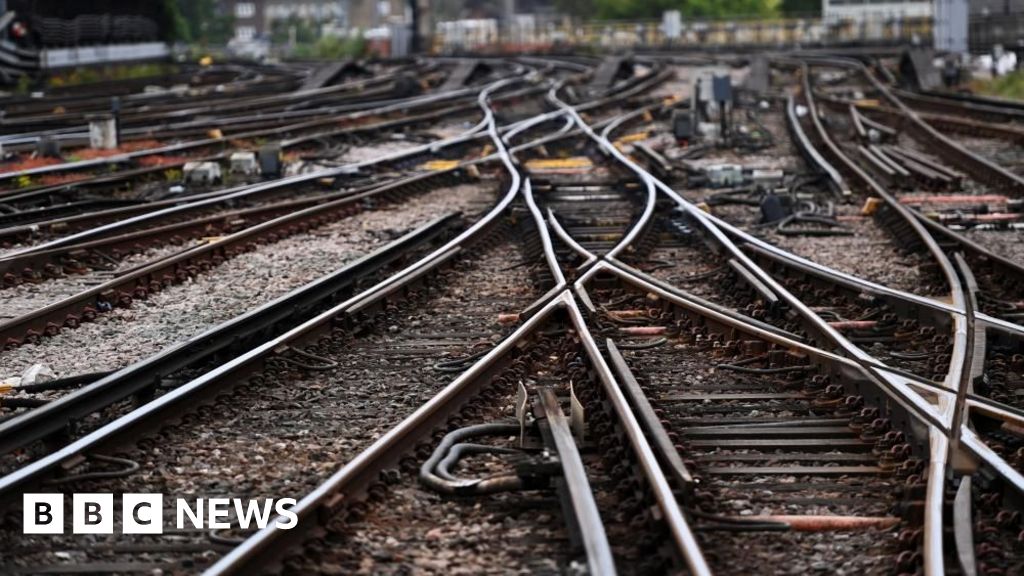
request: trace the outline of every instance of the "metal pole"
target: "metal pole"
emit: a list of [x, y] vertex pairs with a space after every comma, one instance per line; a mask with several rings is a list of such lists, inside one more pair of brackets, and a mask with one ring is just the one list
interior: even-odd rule
[[111, 111], [113, 115], [115, 126], [115, 134], [117, 146], [120, 146], [121, 142], [121, 133], [120, 118], [121, 102], [119, 96], [113, 96], [111, 99]]

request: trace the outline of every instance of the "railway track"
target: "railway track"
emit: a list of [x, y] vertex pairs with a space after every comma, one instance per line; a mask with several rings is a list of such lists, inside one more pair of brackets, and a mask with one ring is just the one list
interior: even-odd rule
[[[745, 101], [760, 142], [699, 150], [705, 164], [739, 162], [766, 149], [791, 171], [787, 195], [824, 214], [767, 231], [758, 226], [764, 190], [718, 192], [700, 179], [691, 150], [678, 157], [664, 135], [671, 114], [689, 103], [648, 96], [689, 62], [639, 57], [603, 90], [593, 86], [609, 69], [592, 60], [526, 57], [509, 66], [537, 88], [518, 89], [519, 79], [495, 80], [473, 93], [484, 120], [462, 137], [434, 142], [386, 161], [399, 176], [353, 191], [365, 199], [397, 182], [441, 180], [425, 197], [433, 208], [413, 221], [395, 204], [403, 225], [369, 254], [265, 304], [158, 352], [141, 349], [131, 366], [66, 383], [70, 393], [28, 389], [0, 399], [12, 412], [0, 425], [5, 475], [1, 477], [3, 565], [22, 571], [136, 572], [157, 570], [237, 575], [256, 572], [481, 571], [499, 565], [508, 570], [710, 574], [749, 570], [943, 574], [1012, 573], [1020, 566], [1012, 548], [1021, 528], [1016, 499], [1024, 489], [1020, 366], [1024, 345], [1010, 294], [1019, 266], [899, 200], [894, 165], [918, 165], [915, 187], [939, 183], [935, 158], [955, 158], [964, 178], [977, 178], [985, 161], [924, 125], [926, 117], [909, 119], [918, 157], [861, 152], [847, 132], [858, 122], [885, 127], [882, 113], [837, 111], [842, 82], [851, 82], [899, 109], [903, 99], [850, 59], [796, 55], [776, 60], [776, 72], [799, 80], [790, 93]], [[293, 529], [193, 530], [130, 538], [26, 537], [17, 534], [20, 493], [55, 491], [295, 497]], [[351, 198], [341, 192], [338, 199], [293, 200], [252, 208], [283, 220]], [[446, 179], [453, 175], [499, 186], [499, 198], [491, 210]], [[49, 242], [59, 255], [80, 243], [121, 241], [89, 229]], [[856, 258], [835, 252], [883, 252], [905, 259], [861, 272]], [[255, 254], [311, 244], [309, 232], [257, 247]], [[430, 156], [458, 161], [443, 171], [415, 174]], [[186, 208], [175, 225], [200, 229], [203, 213]], [[45, 262], [45, 250], [29, 248], [4, 259]], [[852, 232], [838, 250], [820, 230]], [[154, 231], [113, 223], [111, 231], [159, 237]], [[20, 341], [0, 364], [37, 347]], [[132, 269], [106, 282], [131, 282]], [[366, 250], [367, 238], [342, 235]]]
[[[531, 302], [529, 267], [510, 268], [506, 256], [517, 251], [514, 242], [484, 239], [490, 246], [473, 259], [459, 262], [423, 287], [402, 306], [377, 313], [357, 311], [349, 314], [351, 329], [300, 348], [272, 362], [241, 390], [218, 392], [224, 399], [175, 425], [168, 422], [153, 443], [142, 443], [117, 457], [148, 462], [144, 471], [115, 484], [88, 483], [79, 485], [72, 476], [61, 479], [60, 484], [76, 490], [178, 494], [208, 493], [231, 497], [269, 492], [286, 492], [295, 498], [312, 489], [316, 481], [330, 473], [336, 461], [350, 459], [358, 450], [436, 392], [448, 373], [467, 357], [489, 348], [501, 332], [496, 319], [510, 307], [517, 309]], [[251, 483], [269, 461], [274, 461], [285, 476]], [[288, 470], [319, 462], [316, 468], [307, 470], [305, 485], [292, 482]], [[245, 449], [263, 446], [246, 456], [249, 468], [230, 463]], [[182, 569], [190, 565], [174, 563], [172, 554], [170, 559], [151, 568]], [[263, 382], [290, 380], [287, 393]], [[77, 566], [104, 558], [74, 555]], [[77, 545], [87, 554], [91, 543], [71, 541], [61, 547]], [[227, 466], [239, 484], [223, 484]], [[207, 533], [191, 536], [199, 544], [210, 543]], [[304, 428], [281, 425], [287, 421], [305, 421]], [[423, 360], [434, 360], [435, 367], [423, 371]], [[153, 450], [157, 445], [164, 459], [153, 459]], [[111, 570], [108, 559], [95, 571]], [[184, 546], [189, 558], [195, 554], [194, 546]], [[29, 559], [20, 551], [11, 550], [24, 562]], [[380, 388], [382, 377], [393, 384]], [[160, 471], [174, 469], [171, 479]], [[117, 562], [133, 562], [129, 554]], [[377, 409], [361, 406], [371, 400]], [[289, 455], [290, 463], [281, 459], [283, 452]], [[333, 420], [338, 428], [323, 425]], [[256, 447], [251, 440], [261, 438]]]
[[[967, 349], [952, 357], [951, 364], [963, 365], [961, 382], [958, 388], [958, 409], [953, 412], [954, 447], [966, 448], [988, 466], [1000, 470], [999, 475], [1003, 478], [1002, 491], [987, 492], [968, 476], [960, 483], [955, 504], [960, 513], [959, 522], [963, 523], [970, 518], [971, 510], [986, 508], [999, 510], [998, 502], [1021, 490], [1020, 474], [999, 459], [991, 449], [978, 443], [974, 422], [979, 420], [988, 431], [981, 434], [996, 448], [1004, 448], [998, 440], [1012, 440], [1012, 433], [1005, 437], [1005, 430], [1013, 430], [1018, 416], [1010, 411], [989, 410], [988, 415], [982, 410], [975, 411], [970, 400], [964, 400], [974, 394], [974, 382], [983, 382], [990, 370], [998, 371], [988, 359], [985, 351], [990, 337], [995, 341], [1002, 339], [1016, 340], [1017, 329], [980, 312], [994, 312], [991, 302], [994, 292], [992, 275], [1002, 275], [1002, 267], [1013, 268], [1006, 258], [986, 251], [961, 235], [935, 223], [922, 219], [956, 263], [966, 296], [963, 305], [967, 336]], [[975, 546], [965, 529], [957, 541], [957, 549], [963, 554], [977, 553], [978, 557], [991, 556], [992, 550], [987, 546]], [[949, 149], [950, 142], [940, 139], [938, 150]], [[1004, 528], [1012, 530], [1016, 522], [1004, 520]], [[986, 570], [997, 569], [998, 562], [984, 566]], [[993, 424], [1003, 429], [991, 436]], [[969, 162], [973, 161], [970, 154], [960, 156]], [[972, 173], [968, 167], [961, 164], [967, 172]], [[966, 470], [974, 470], [973, 466], [966, 466]], [[991, 484], [983, 482], [990, 491]]]

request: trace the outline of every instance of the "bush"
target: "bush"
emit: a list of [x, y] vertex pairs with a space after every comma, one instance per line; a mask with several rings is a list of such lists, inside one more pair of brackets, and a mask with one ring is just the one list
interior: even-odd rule
[[316, 59], [335, 60], [361, 57], [365, 52], [367, 41], [360, 35], [345, 38], [337, 37], [323, 37], [313, 44], [299, 44], [293, 50], [291, 56], [295, 58], [306, 59]]
[[1024, 71], [1016, 71], [1007, 75], [986, 81], [979, 81], [975, 83], [975, 89], [982, 93], [1011, 99], [1024, 100]]
[[337, 59], [360, 56], [364, 53], [366, 46], [365, 38], [358, 34], [347, 38], [333, 37], [322, 37], [314, 46], [314, 57], [329, 59]]
[[74, 86], [102, 81], [123, 80], [164, 76], [173, 74], [178, 71], [178, 67], [170, 64], [162, 63], [145, 63], [141, 64], [108, 65], [101, 67], [80, 67], [53, 75], [48, 80], [49, 86], [55, 88], [67, 86]]

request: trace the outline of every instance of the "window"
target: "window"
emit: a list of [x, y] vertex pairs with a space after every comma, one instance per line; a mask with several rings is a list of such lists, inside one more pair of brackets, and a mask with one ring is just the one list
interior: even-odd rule
[[238, 18], [252, 18], [255, 14], [255, 4], [252, 2], [239, 2], [235, 4], [235, 16]]
[[255, 36], [256, 31], [254, 26], [237, 26], [235, 29], [235, 37], [242, 41], [248, 41], [252, 40]]

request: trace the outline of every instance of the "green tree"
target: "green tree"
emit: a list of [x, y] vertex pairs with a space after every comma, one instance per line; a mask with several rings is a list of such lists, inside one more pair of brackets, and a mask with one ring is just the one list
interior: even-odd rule
[[191, 40], [191, 32], [176, 0], [164, 0], [157, 6], [156, 15], [161, 27], [164, 31], [163, 35], [165, 40], [170, 41], [174, 41], [179, 40], [187, 42]]
[[821, 9], [821, 4], [820, 0], [781, 0], [780, 5], [780, 10], [784, 15], [803, 16], [815, 16], [820, 15]]
[[198, 42], [204, 44], [224, 44], [233, 36], [233, 16], [229, 14], [221, 14], [217, 9], [216, 0], [163, 0], [169, 4], [175, 4], [177, 13], [183, 22], [184, 30], [177, 35], [177, 39], [186, 42]]

